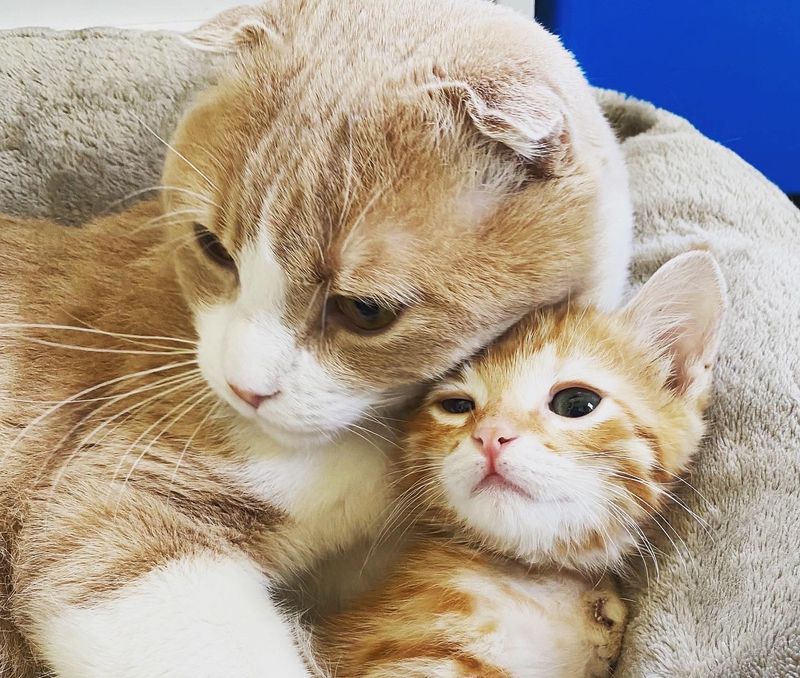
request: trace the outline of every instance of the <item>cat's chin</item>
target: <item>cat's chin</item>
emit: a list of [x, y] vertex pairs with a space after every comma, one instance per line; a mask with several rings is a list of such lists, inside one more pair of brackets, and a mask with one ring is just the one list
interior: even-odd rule
[[266, 438], [270, 441], [286, 448], [307, 449], [326, 444], [336, 438], [338, 431], [329, 431], [310, 430], [306, 431], [290, 430], [260, 417], [246, 419], [250, 435], [257, 438]]

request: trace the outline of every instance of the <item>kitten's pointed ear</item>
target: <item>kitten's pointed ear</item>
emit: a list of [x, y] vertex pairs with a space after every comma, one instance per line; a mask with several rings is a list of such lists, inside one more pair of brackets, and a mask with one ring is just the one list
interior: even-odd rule
[[437, 85], [447, 91], [452, 92], [469, 116], [476, 129], [488, 138], [512, 150], [537, 174], [544, 177], [554, 174], [567, 157], [570, 142], [568, 126], [562, 102], [551, 88], [532, 75], [528, 76], [521, 73], [499, 72], [488, 76], [458, 80], [444, 80]]
[[727, 304], [726, 287], [722, 274], [714, 258], [708, 252], [692, 251], [678, 256], [663, 265], [649, 280], [623, 310], [624, 315], [638, 328], [645, 332], [655, 349], [661, 354], [668, 355], [672, 362], [671, 386], [678, 392], [700, 396], [706, 392], [711, 383], [711, 372], [719, 345], [721, 324]]
[[223, 11], [197, 28], [181, 36], [183, 41], [193, 48], [221, 54], [233, 53], [246, 48], [274, 42], [280, 42], [282, 38], [266, 6], [254, 6], [242, 5]]

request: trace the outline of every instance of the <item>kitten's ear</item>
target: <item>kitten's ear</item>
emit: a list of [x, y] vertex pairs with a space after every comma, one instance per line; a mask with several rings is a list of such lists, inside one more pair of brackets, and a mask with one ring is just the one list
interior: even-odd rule
[[705, 393], [711, 382], [711, 372], [719, 345], [721, 324], [727, 304], [726, 287], [722, 274], [714, 258], [708, 252], [692, 251], [673, 258], [657, 271], [623, 310], [624, 315], [632, 322], [633, 326], [644, 331], [658, 352], [670, 356], [673, 366], [671, 384], [676, 391], [700, 396]]
[[453, 93], [460, 105], [465, 109], [476, 129], [488, 138], [512, 150], [536, 173], [544, 177], [554, 174], [567, 157], [570, 139], [563, 104], [551, 88], [532, 75], [499, 72], [488, 76], [458, 80], [443, 80], [436, 86]]
[[193, 48], [220, 54], [233, 53], [243, 49], [269, 43], [280, 42], [282, 38], [266, 6], [254, 6], [242, 5], [223, 11], [197, 28], [181, 36], [183, 41]]

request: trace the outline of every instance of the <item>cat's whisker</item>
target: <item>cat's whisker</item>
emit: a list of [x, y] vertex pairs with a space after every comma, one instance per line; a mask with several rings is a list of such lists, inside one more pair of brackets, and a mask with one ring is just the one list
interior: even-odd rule
[[105, 348], [84, 346], [51, 341], [32, 337], [22, 336], [18, 339], [31, 343], [43, 346], [87, 352], [119, 354], [136, 355], [166, 356], [169, 355], [191, 355], [195, 353], [194, 349], [174, 349], [161, 351]]
[[352, 240], [358, 232], [360, 226], [373, 206], [382, 198], [385, 192], [386, 188], [380, 188], [375, 190], [359, 214], [353, 222], [348, 233], [340, 246], [340, 252], [345, 253], [348, 247], [352, 244]]
[[155, 335], [143, 335], [120, 333], [88, 327], [77, 326], [58, 324], [34, 323], [0, 323], [0, 330], [5, 329], [32, 329], [73, 331], [101, 335], [123, 339], [128, 339], [158, 341], [170, 341], [178, 343], [189, 344], [193, 346], [197, 346], [197, 341], [189, 339]]
[[195, 242], [196, 242], [196, 237], [193, 232], [189, 232], [180, 235], [176, 237], [162, 242], [163, 246], [175, 249], [179, 249]]
[[102, 388], [133, 379], [169, 370], [196, 364], [195, 360], [171, 363], [123, 375], [92, 386], [82, 390], [55, 404], [29, 422], [9, 444], [4, 453], [4, 459], [28, 433], [33, 428], [63, 407], [75, 400]]
[[171, 210], [149, 220], [133, 232], [140, 232], [151, 227], [176, 225], [181, 224], [185, 224], [187, 220], [186, 216], [202, 217], [206, 214], [205, 211], [196, 208], [186, 207], [181, 207], [183, 208]]
[[188, 195], [197, 199], [211, 206], [221, 209], [219, 205], [206, 196], [182, 187], [163, 185], [152, 185], [154, 186], [145, 187], [129, 193], [122, 197], [115, 200], [107, 205], [104, 212], [109, 213], [115, 208], [134, 198], [150, 193], [161, 191], [173, 191]]
[[115, 517], [128, 483], [138, 465], [155, 444], [173, 425], [190, 411], [208, 394], [201, 391], [193, 393], [168, 411], [145, 429], [128, 448], [121, 458], [110, 484], [113, 489], [121, 464], [143, 439], [154, 429], [189, 402], [190, 404], [164, 426], [155, 437], [151, 439], [138, 456], [129, 470], [123, 481], [122, 486], [119, 490], [118, 495], [117, 507], [115, 511]]
[[152, 129], [144, 120], [134, 113], [132, 113], [133, 117], [151, 134], [167, 148], [182, 160], [202, 178], [206, 181], [208, 187], [213, 189], [219, 193], [219, 189], [214, 182], [193, 163]]
[[[167, 496], [171, 496], [172, 490], [180, 467], [185, 455], [190, 447], [196, 436], [211, 416], [215, 409], [216, 401], [212, 401], [205, 416], [200, 421], [190, 436], [189, 436], [180, 453], [173, 472], [171, 476], [167, 491]], [[214, 398], [214, 392], [209, 392], [199, 401], [201, 402], [208, 398]]]
[[305, 317], [306, 322], [308, 321], [314, 311], [317, 298], [319, 294], [322, 289], [322, 285], [317, 285], [308, 303], [307, 307], [307, 311]]
[[322, 304], [320, 318], [320, 332], [324, 337], [326, 329], [327, 314], [328, 304], [330, 295], [331, 283], [329, 279], [325, 284], [325, 291]]
[[355, 174], [354, 152], [353, 141], [352, 116], [347, 116], [347, 146], [348, 150], [344, 185], [342, 207], [336, 229], [337, 233], [341, 232], [342, 227], [350, 215], [354, 193], [353, 187]]
[[170, 211], [159, 215], [150, 219], [131, 231], [132, 234], [138, 234], [148, 230], [185, 225], [189, 217], [194, 217], [197, 219], [202, 219], [206, 216], [206, 212], [202, 210], [194, 208], [185, 208]]
[[[226, 173], [226, 168], [220, 160], [216, 156], [212, 154], [210, 150], [204, 146], [195, 142], [193, 142], [187, 145], [189, 145], [205, 153], [206, 157], [215, 164], [215, 165], [221, 172]], [[219, 204], [214, 206], [219, 207]]]
[[99, 433], [121, 417], [131, 414], [139, 410], [173, 392], [203, 380], [198, 369], [177, 375], [173, 375], [122, 394], [101, 406], [92, 410], [69, 429], [54, 447], [54, 451], [58, 451], [67, 439], [85, 423], [90, 419], [96, 416], [104, 409], [132, 396], [159, 388], [157, 393], [133, 404], [101, 422], [79, 441], [70, 455], [61, 466], [52, 483], [50, 493], [51, 497], [56, 490], [58, 484], [69, 465], [76, 457], [95, 437]]

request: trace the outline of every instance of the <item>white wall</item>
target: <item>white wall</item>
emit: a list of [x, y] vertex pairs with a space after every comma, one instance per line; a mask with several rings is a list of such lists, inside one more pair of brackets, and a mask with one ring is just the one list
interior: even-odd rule
[[59, 29], [83, 28], [93, 26], [113, 26], [125, 28], [188, 30], [223, 9], [240, 4], [246, 4], [246, 0], [0, 0], [0, 29], [27, 26], [46, 26]]
[[[124, 28], [188, 30], [223, 9], [248, 2], [255, 4], [255, 0], [36, 0], [0, 0], [0, 29], [28, 26], [47, 26], [59, 29], [68, 29], [95, 26], [115, 26]], [[534, 0], [499, 0], [500, 4], [505, 4], [533, 16]]]

